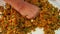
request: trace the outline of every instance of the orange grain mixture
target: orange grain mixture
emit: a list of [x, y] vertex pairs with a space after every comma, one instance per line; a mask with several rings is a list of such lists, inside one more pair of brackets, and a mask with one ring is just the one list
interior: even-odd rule
[[36, 18], [28, 20], [29, 19], [24, 18], [14, 9], [9, 5], [7, 4], [6, 3], [5, 10], [3, 6], [0, 6], [0, 34], [26, 34], [30, 32], [31, 32], [31, 30], [35, 31], [35, 28], [39, 27], [40, 28], [44, 28], [44, 34], [55, 34], [55, 32], [54, 31], [58, 29], [59, 27], [60, 29], [60, 15], [59, 14], [60, 10], [59, 10], [55, 7], [52, 6], [48, 1], [49, 0], [24, 0], [26, 1], [39, 7], [40, 7], [40, 13]]

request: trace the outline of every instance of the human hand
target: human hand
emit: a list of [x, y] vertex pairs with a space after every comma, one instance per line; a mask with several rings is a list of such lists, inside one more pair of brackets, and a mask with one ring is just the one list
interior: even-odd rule
[[4, 0], [9, 4], [15, 9], [24, 17], [28, 18], [29, 19], [36, 17], [39, 12], [39, 8], [38, 7], [28, 3], [23, 0]]

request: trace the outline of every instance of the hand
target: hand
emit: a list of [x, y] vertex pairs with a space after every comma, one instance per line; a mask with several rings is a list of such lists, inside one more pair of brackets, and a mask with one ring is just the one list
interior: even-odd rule
[[15, 9], [24, 17], [28, 18], [29, 19], [36, 17], [39, 12], [39, 8], [38, 7], [28, 3], [22, 0], [4, 0], [8, 3]]

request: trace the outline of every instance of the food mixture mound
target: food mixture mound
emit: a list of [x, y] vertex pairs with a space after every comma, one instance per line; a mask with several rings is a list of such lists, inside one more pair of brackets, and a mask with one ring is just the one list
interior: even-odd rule
[[55, 34], [55, 32], [54, 31], [60, 28], [60, 15], [59, 14], [60, 10], [57, 10], [59, 9], [53, 6], [53, 5], [48, 2], [48, 0], [24, 0], [30, 3], [39, 7], [40, 9], [39, 15], [37, 15], [37, 17], [33, 19], [28, 19], [24, 17], [23, 17], [13, 8], [8, 4], [6, 2], [5, 8], [2, 6], [0, 6], [0, 34], [26, 34], [31, 32], [31, 30], [35, 31], [35, 28], [40, 27], [38, 28], [43, 28], [44, 30], [44, 34]]

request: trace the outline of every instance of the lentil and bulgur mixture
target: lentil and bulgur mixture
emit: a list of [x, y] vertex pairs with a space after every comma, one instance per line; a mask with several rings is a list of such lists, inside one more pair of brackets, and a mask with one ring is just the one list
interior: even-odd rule
[[55, 32], [54, 31], [60, 28], [60, 14], [59, 16], [60, 10], [57, 10], [59, 9], [53, 6], [53, 5], [48, 2], [48, 0], [24, 0], [39, 7], [40, 9], [40, 13], [39, 14], [36, 18], [32, 19], [28, 19], [23, 17], [13, 8], [8, 4], [6, 2], [5, 10], [3, 6], [0, 6], [0, 34], [26, 34], [30, 32], [31, 32], [31, 30], [35, 31], [35, 28], [39, 27], [40, 28], [44, 28], [44, 34], [55, 34]]

